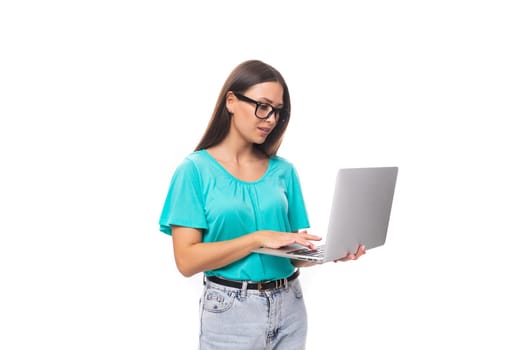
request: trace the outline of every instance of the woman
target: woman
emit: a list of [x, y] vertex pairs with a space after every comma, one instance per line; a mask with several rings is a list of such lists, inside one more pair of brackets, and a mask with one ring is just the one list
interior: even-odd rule
[[[160, 220], [160, 231], [172, 235], [175, 260], [179, 271], [187, 277], [204, 271], [205, 284], [201, 302], [200, 349], [301, 349], [305, 347], [307, 325], [306, 312], [298, 278], [298, 268], [311, 264], [273, 256], [251, 253], [253, 249], [261, 247], [277, 248], [295, 243], [314, 249], [313, 241], [321, 240], [319, 236], [311, 235], [302, 229], [310, 227], [297, 173], [292, 164], [276, 155], [289, 121], [290, 113], [290, 97], [286, 82], [278, 71], [264, 62], [252, 60], [240, 64], [233, 70], [223, 86], [207, 129], [195, 151], [186, 157], [174, 173]], [[340, 260], [353, 260], [365, 253], [363, 246], [358, 251]]]

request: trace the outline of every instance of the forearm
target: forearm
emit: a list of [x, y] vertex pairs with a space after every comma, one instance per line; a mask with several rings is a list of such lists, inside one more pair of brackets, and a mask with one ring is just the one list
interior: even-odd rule
[[251, 253], [253, 249], [259, 248], [260, 244], [255, 234], [250, 234], [234, 239], [225, 241], [204, 243], [200, 242], [192, 244], [183, 250], [179, 250], [175, 253], [175, 257], [178, 269], [184, 276], [188, 277], [204, 271], [220, 268], [243, 258]]
[[319, 263], [306, 261], [302, 260], [292, 260], [292, 264], [296, 267], [301, 268], [305, 267], [309, 267], [313, 266], [318, 265], [318, 264]]

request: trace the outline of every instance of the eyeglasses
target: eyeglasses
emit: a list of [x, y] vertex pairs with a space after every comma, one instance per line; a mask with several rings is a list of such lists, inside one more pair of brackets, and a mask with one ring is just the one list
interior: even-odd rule
[[240, 100], [246, 102], [251, 103], [256, 105], [255, 112], [255, 116], [260, 119], [264, 120], [270, 118], [275, 112], [275, 119], [278, 120], [280, 116], [280, 113], [285, 109], [281, 108], [276, 108], [271, 105], [270, 104], [256, 101], [241, 94], [234, 92], [234, 95]]

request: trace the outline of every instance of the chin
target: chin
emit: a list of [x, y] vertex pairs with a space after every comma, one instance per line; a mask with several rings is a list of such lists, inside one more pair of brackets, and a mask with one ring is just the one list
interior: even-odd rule
[[254, 144], [259, 144], [259, 145], [264, 143], [266, 141], [266, 137], [262, 139], [259, 138], [253, 141]]

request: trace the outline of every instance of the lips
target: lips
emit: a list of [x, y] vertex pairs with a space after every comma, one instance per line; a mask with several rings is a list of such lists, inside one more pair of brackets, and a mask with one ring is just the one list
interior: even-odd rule
[[263, 133], [263, 134], [267, 135], [273, 130], [270, 128], [258, 127], [257, 129]]

